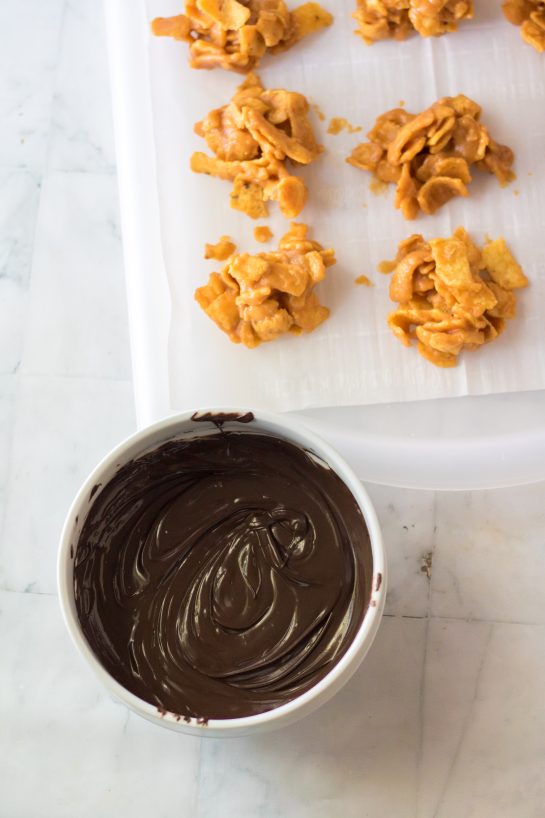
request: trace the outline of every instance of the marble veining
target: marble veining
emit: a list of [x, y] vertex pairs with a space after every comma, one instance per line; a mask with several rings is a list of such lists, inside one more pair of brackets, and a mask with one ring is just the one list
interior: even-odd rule
[[7, 0], [0, 5], [0, 30], [2, 34], [2, 46], [0, 50], [0, 115], [2, 123], [2, 136], [0, 140], [0, 166], [43, 169], [47, 150], [47, 141], [50, 129], [51, 108], [58, 57], [62, 21], [64, 12], [65, 0], [21, 0]]
[[2, 307], [2, 319], [0, 323], [0, 374], [13, 373], [17, 371], [21, 361], [24, 325], [28, 308], [31, 262], [41, 184], [41, 175], [31, 169], [0, 167], [0, 303]]
[[[115, 160], [111, 106], [108, 82], [108, 62], [104, 38], [104, 28], [102, 11], [94, 0], [68, 0], [65, 5], [52, 108], [49, 137], [48, 163], [51, 168], [62, 170], [79, 170], [87, 173], [98, 172], [115, 172]], [[111, 204], [117, 206], [116, 198], [112, 195]]]
[[50, 170], [44, 179], [32, 266], [28, 312], [28, 321], [20, 370], [25, 374], [50, 374], [118, 380], [130, 378], [130, 365], [124, 283], [122, 272], [121, 248], [115, 177], [110, 174]]
[[543, 600], [545, 565], [543, 542], [545, 484], [492, 492], [440, 494], [368, 486], [384, 530], [389, 557], [390, 580], [385, 617], [367, 660], [347, 686], [319, 712], [277, 734], [228, 741], [198, 740], [159, 729], [130, 714], [105, 693], [72, 646], [61, 619], [55, 588], [56, 545], [65, 511], [82, 479], [108, 449], [135, 428], [105, 43], [101, 9], [91, 0], [4, 0], [0, 5], [0, 398], [0, 810], [0, 818], [82, 818], [123, 814], [145, 818], [450, 818], [543, 818], [545, 799], [545, 618]]

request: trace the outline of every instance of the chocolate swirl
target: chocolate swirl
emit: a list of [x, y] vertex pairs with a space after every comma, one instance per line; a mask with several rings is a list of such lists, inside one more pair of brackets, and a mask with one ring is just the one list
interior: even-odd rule
[[305, 692], [327, 673], [348, 648], [368, 606], [371, 587], [371, 553], [367, 530], [361, 513], [350, 491], [335, 473], [291, 443], [247, 431], [228, 431], [169, 443], [129, 463], [97, 494], [80, 536], [75, 557], [74, 576], [76, 608], [85, 636], [98, 658], [111, 675], [140, 698], [182, 716], [206, 718], [233, 718], [265, 712]]

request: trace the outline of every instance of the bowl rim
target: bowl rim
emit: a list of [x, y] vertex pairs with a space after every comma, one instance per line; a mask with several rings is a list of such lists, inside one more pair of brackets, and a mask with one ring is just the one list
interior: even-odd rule
[[[252, 411], [256, 424], [255, 429], [265, 431], [267, 426], [278, 427], [272, 434], [281, 437], [284, 432], [289, 442], [300, 445], [292, 436], [299, 437], [310, 451], [314, 452], [330, 466], [348, 487], [362, 512], [369, 533], [372, 561], [372, 583], [371, 598], [361, 623], [346, 652], [313, 687], [286, 703], [260, 714], [228, 719], [200, 719], [185, 717], [165, 711], [133, 694], [111, 676], [101, 663], [84, 636], [76, 610], [73, 591], [73, 557], [77, 546], [73, 535], [80, 514], [86, 517], [90, 509], [90, 496], [94, 487], [102, 482], [100, 477], [115, 464], [126, 465], [128, 451], [142, 443], [141, 452], [130, 455], [135, 458], [146, 451], [146, 442], [161, 432], [169, 432], [163, 442], [185, 431], [183, 427], [196, 415], [247, 414], [248, 410], [228, 407], [198, 409], [171, 414], [138, 430], [125, 438], [107, 453], [92, 470], [82, 484], [70, 506], [63, 525], [57, 556], [57, 586], [62, 616], [73, 643], [98, 678], [112, 695], [144, 718], [171, 728], [202, 735], [212, 732], [225, 735], [249, 731], [293, 720], [300, 710], [307, 712], [326, 700], [336, 691], [335, 682], [344, 684], [361, 663], [371, 645], [381, 620], [386, 595], [387, 569], [382, 533], [374, 507], [362, 483], [348, 464], [331, 446], [303, 424], [289, 416], [260, 410]], [[240, 429], [249, 431], [250, 423]], [[151, 441], [150, 448], [161, 443]]]

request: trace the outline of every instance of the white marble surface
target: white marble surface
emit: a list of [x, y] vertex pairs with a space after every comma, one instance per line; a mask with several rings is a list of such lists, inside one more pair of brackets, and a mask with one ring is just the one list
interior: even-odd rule
[[108, 699], [75, 652], [63, 627], [55, 594], [55, 547], [66, 506], [90, 466], [134, 426], [107, 70], [101, 10], [93, 0], [1, 0], [0, 11], [0, 451], [0, 818], [79, 818], [128, 814], [139, 818], [530, 818], [545, 816], [545, 552], [544, 547], [545, 485], [492, 492], [437, 494], [369, 486], [388, 543], [391, 580], [386, 615], [368, 659], [347, 687], [321, 711], [283, 732], [253, 739], [196, 740], [150, 726]]

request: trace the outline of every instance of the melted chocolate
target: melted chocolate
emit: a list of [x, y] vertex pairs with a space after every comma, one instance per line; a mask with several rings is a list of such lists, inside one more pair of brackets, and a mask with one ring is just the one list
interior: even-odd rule
[[364, 519], [349, 489], [334, 472], [291, 443], [248, 431], [228, 431], [170, 442], [124, 466], [97, 494], [82, 530], [75, 555], [74, 576], [76, 606], [85, 637], [106, 670], [126, 688], [162, 710], [206, 720], [247, 716], [273, 709], [308, 690], [328, 672], [348, 648], [362, 620], [371, 595], [372, 568], [369, 538]]
[[192, 422], [210, 422], [219, 427], [228, 422], [236, 422], [246, 424], [254, 421], [254, 415], [251, 411], [243, 414], [237, 413], [213, 413], [209, 412], [203, 413], [195, 412], [191, 417]]

